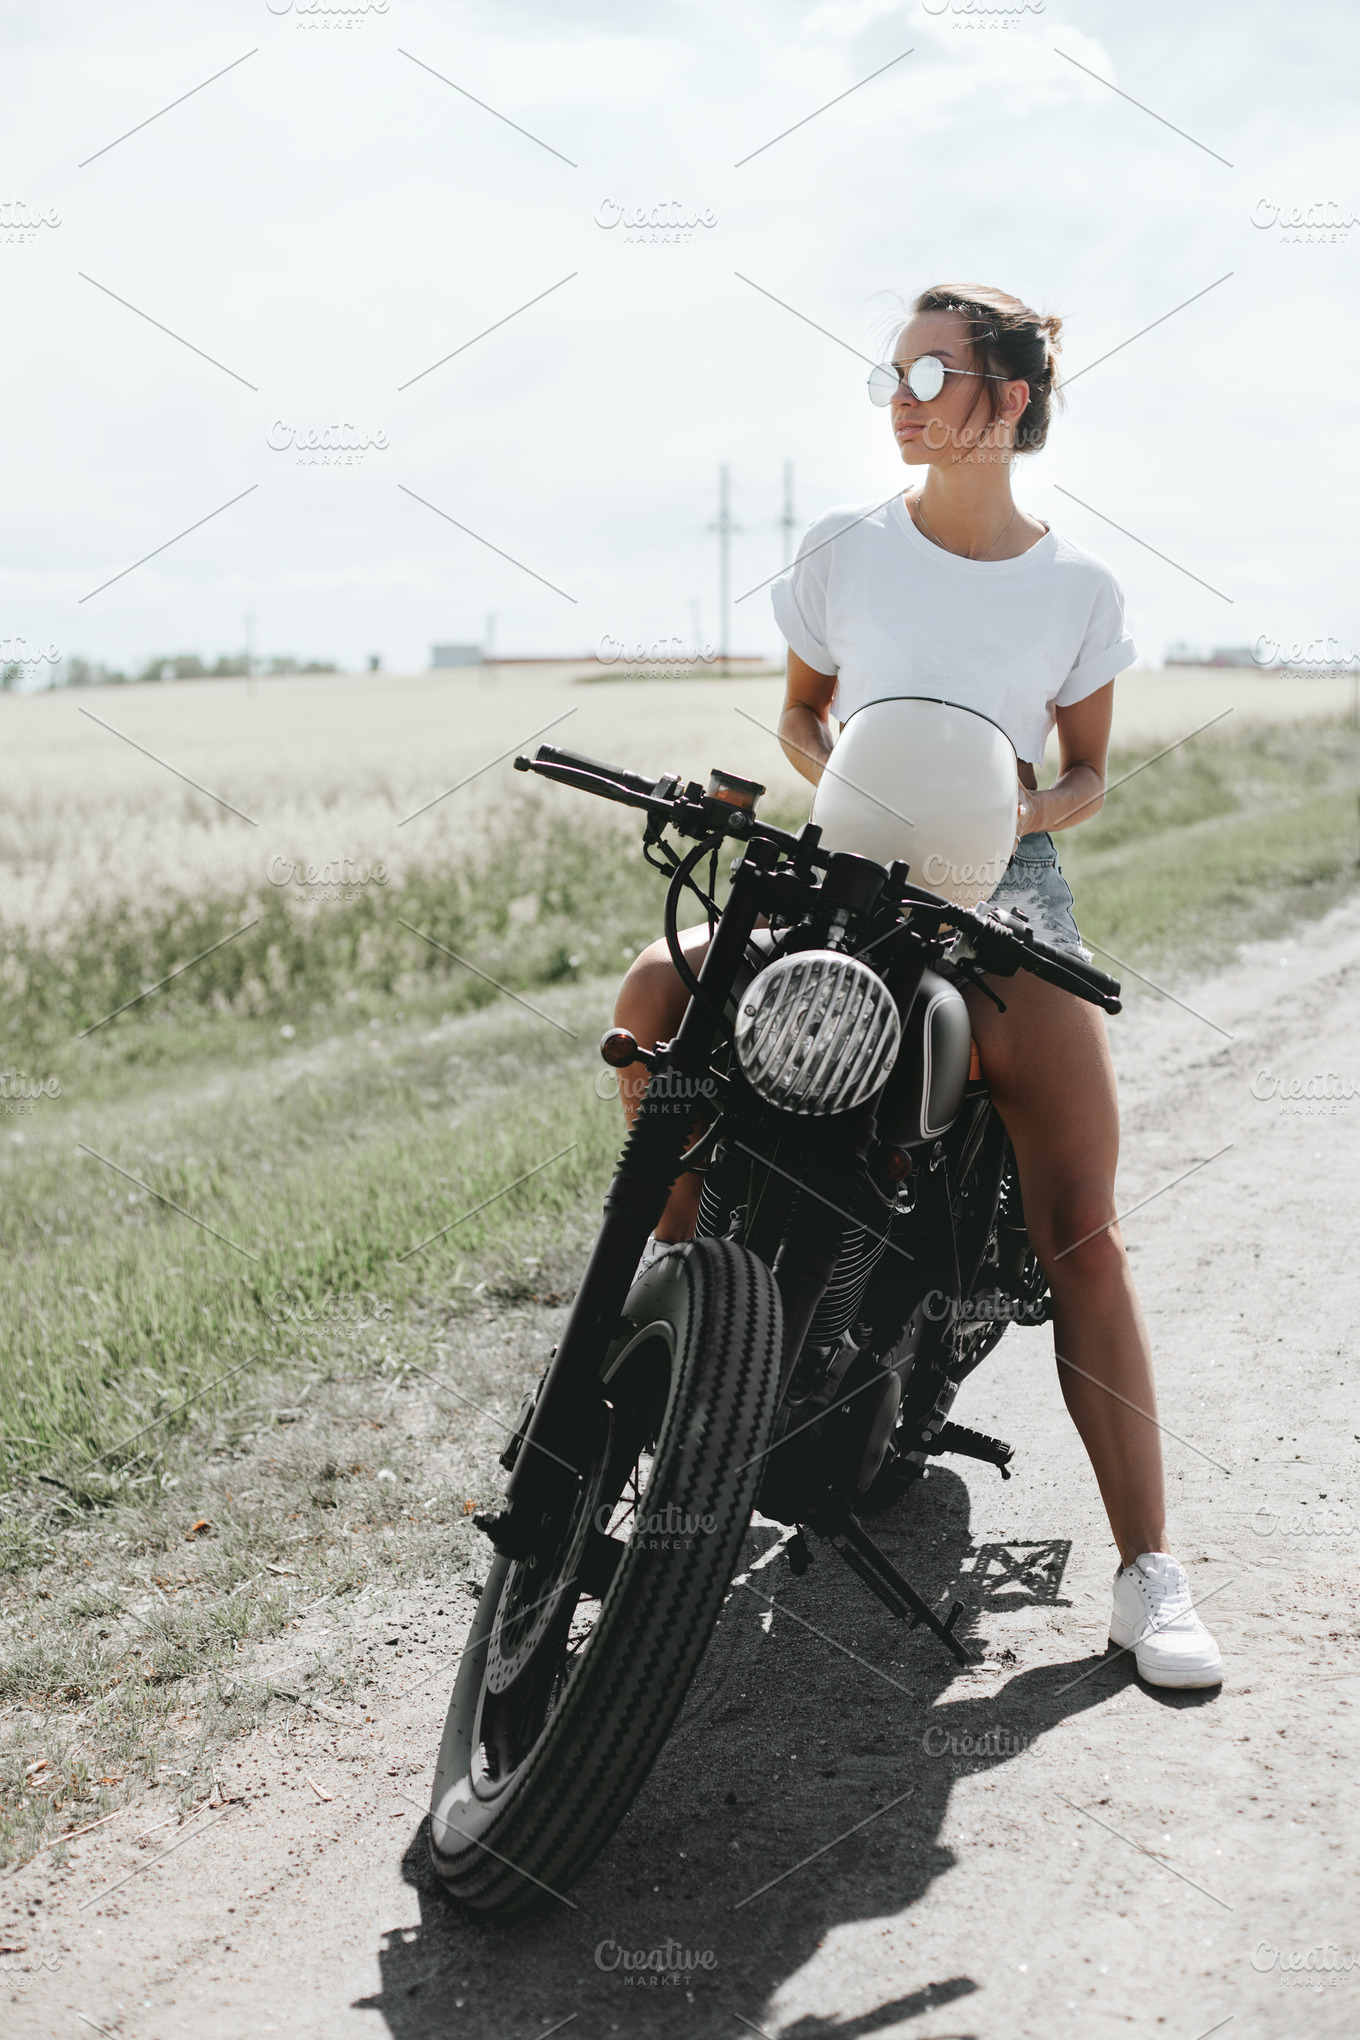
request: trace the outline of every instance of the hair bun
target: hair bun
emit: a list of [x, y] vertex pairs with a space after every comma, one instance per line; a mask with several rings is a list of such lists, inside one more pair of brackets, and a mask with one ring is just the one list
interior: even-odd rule
[[[1057, 376], [1063, 320], [1056, 313], [1039, 313], [1019, 298], [988, 285], [936, 285], [917, 296], [912, 308], [916, 313], [947, 312], [965, 319], [975, 368], [993, 376], [1029, 383], [1030, 401], [1015, 427], [1014, 444], [1017, 453], [1036, 451], [1045, 443], [1053, 397], [1062, 402]], [[986, 384], [980, 401], [988, 402], [995, 417], [994, 384]]]

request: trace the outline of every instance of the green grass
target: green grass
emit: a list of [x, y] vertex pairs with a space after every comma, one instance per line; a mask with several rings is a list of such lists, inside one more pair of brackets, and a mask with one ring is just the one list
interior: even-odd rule
[[[354, 1300], [331, 1308], [369, 1321], [355, 1328], [372, 1349], [420, 1308], [455, 1304], [481, 1280], [507, 1296], [570, 1284], [582, 1210], [603, 1183], [620, 1138], [617, 1111], [597, 1097], [594, 1043], [609, 1015], [602, 986], [587, 990], [536, 996], [578, 1040], [511, 1004], [418, 1032], [409, 1025], [358, 1029], [307, 1048], [216, 1064], [105, 1067], [88, 1086], [35, 1108], [20, 1147], [0, 1156], [3, 1237], [10, 1277], [0, 1295], [0, 1370], [5, 1410], [0, 1436], [11, 1479], [47, 1469], [74, 1481], [79, 1463], [149, 1423], [212, 1377], [247, 1363], [297, 1360], [315, 1343], [329, 1296]], [[152, 1447], [141, 1442], [80, 1476], [82, 1493], [103, 1493], [123, 1463], [139, 1466]], [[518, 1189], [505, 1187], [562, 1150], [567, 1151]], [[411, 1251], [457, 1219], [460, 1223], [418, 1254]]]
[[[1233, 731], [1206, 733], [1113, 789], [1096, 818], [1056, 838], [1084, 934], [1139, 965], [1182, 974], [1210, 969], [1228, 959], [1239, 944], [1275, 934], [1298, 918], [1316, 917], [1338, 902], [1360, 878], [1360, 732], [1343, 723]], [[1112, 784], [1142, 762], [1137, 753], [1112, 754], [1108, 777]]]
[[[598, 1101], [593, 1041], [607, 1020], [612, 982], [659, 921], [662, 886], [611, 817], [569, 805], [561, 815], [510, 814], [501, 836], [461, 873], [417, 872], [399, 893], [305, 913], [273, 901], [282, 934], [256, 994], [243, 941], [83, 1040], [52, 1025], [59, 1011], [81, 1020], [243, 913], [250, 901], [204, 902], [193, 920], [94, 927], [26, 983], [39, 1023], [27, 1034], [8, 1013], [12, 1062], [61, 1089], [0, 1120], [0, 1237], [10, 1273], [0, 1297], [0, 1448], [12, 1482], [60, 1464], [64, 1475], [240, 1362], [289, 1362], [308, 1349], [307, 1326], [277, 1313], [281, 1289], [319, 1308], [330, 1294], [379, 1298], [388, 1325], [457, 1301], [481, 1281], [512, 1295], [528, 1253], [543, 1284], [569, 1289], [574, 1253], [617, 1146], [617, 1115]], [[1355, 882], [1360, 733], [1339, 725], [1206, 734], [1116, 787], [1100, 815], [1059, 843], [1086, 933], [1135, 964], [1174, 972], [1218, 961], [1235, 944], [1327, 907]], [[428, 929], [557, 1021], [556, 1026], [400, 928], [401, 918]], [[427, 1251], [402, 1259], [429, 1234], [494, 1198]], [[566, 1156], [503, 1197], [504, 1186], [564, 1147]], [[123, 1462], [115, 1450], [90, 1478], [105, 1485]], [[1113, 780], [1140, 760], [1112, 759]]]
[[153, 1460], [93, 1505], [70, 1488], [45, 1512], [10, 1516], [0, 1594], [0, 1864], [24, 1859], [48, 1844], [56, 1867], [65, 1860], [62, 1837], [129, 1803], [143, 1803], [148, 1823], [198, 1807], [214, 1791], [223, 1750], [263, 1722], [297, 1725], [311, 1714], [357, 1727], [373, 1704], [375, 1661], [362, 1627], [407, 1590], [418, 1612], [449, 1615], [483, 1554], [468, 1511], [495, 1493], [502, 1424], [530, 1373], [523, 1365], [496, 1381], [476, 1356], [458, 1371], [478, 1410], [436, 1387], [388, 1346], [381, 1361], [359, 1361], [345, 1348], [267, 1371], [229, 1410], [196, 1409], [193, 1421], [157, 1446]]
[[[345, 898], [304, 898], [301, 888], [270, 886], [185, 901], [156, 892], [91, 915], [44, 945], [20, 929], [9, 932], [0, 964], [0, 1029], [13, 1042], [61, 1070], [76, 1067], [73, 1045], [84, 1031], [111, 1028], [122, 1057], [158, 1060], [192, 1021], [268, 1020], [299, 1025], [349, 999], [386, 1014], [395, 1003], [464, 1011], [493, 995], [472, 973], [450, 968], [450, 949], [513, 987], [574, 981], [612, 967], [624, 941], [649, 939], [656, 910], [656, 880], [641, 859], [638, 830], [623, 831], [615, 814], [521, 798], [508, 805], [497, 833], [470, 857], [411, 868], [401, 881], [354, 883]], [[108, 1018], [136, 999], [136, 1025]], [[148, 988], [180, 972], [167, 987], [142, 1000]]]

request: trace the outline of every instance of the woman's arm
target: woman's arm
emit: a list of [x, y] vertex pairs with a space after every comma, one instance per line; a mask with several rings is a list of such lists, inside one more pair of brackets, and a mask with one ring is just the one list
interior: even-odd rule
[[830, 707], [837, 679], [817, 672], [790, 649], [788, 655], [786, 695], [778, 726], [781, 747], [796, 771], [815, 784], [819, 781], [834, 744], [830, 723]]
[[1033, 766], [1022, 763], [1017, 820], [1018, 834], [1062, 830], [1093, 818], [1103, 804], [1114, 691], [1113, 680], [1076, 705], [1056, 709], [1060, 772], [1051, 788], [1035, 791]]

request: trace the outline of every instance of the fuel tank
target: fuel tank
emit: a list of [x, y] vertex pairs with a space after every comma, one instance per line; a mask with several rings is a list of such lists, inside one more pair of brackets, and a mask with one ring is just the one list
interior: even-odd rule
[[[887, 1144], [908, 1147], [941, 1138], [959, 1112], [969, 1078], [972, 1046], [971, 1026], [966, 1002], [957, 988], [941, 975], [927, 968], [903, 1028], [902, 1043], [894, 1068], [876, 1111], [878, 1137]], [[755, 972], [749, 961], [740, 968], [727, 1007], [729, 1021], [734, 1019], [738, 1000]], [[767, 955], [774, 941], [768, 930], [756, 930], [750, 940], [750, 950]]]
[[907, 1147], [937, 1139], [945, 1133], [958, 1114], [968, 1084], [971, 1056], [971, 1027], [967, 1005], [960, 991], [940, 974], [927, 969], [905, 1023], [898, 1058], [877, 1110], [878, 1137], [890, 1145]]

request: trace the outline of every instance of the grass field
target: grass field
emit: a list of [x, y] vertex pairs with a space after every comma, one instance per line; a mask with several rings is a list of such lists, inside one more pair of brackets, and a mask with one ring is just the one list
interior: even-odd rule
[[[242, 1646], [284, 1632], [302, 1598], [359, 1593], [473, 1550], [464, 1510], [494, 1492], [498, 1421], [513, 1413], [515, 1385], [496, 1373], [471, 1386], [486, 1314], [549, 1308], [571, 1289], [620, 1135], [594, 1046], [625, 962], [657, 928], [662, 884], [640, 861], [636, 822], [495, 767], [410, 844], [395, 823], [446, 776], [421, 718], [364, 749], [348, 788], [318, 694], [307, 771], [277, 754], [253, 787], [229, 745], [198, 755], [173, 727], [154, 744], [247, 813], [263, 788], [287, 819], [256, 831], [170, 780], [167, 811], [148, 816], [145, 788], [162, 795], [162, 769], [86, 726], [74, 761], [49, 755], [38, 781], [66, 799], [61, 821], [16, 798], [4, 842], [0, 1219], [7, 1273], [0, 1306], [0, 1561], [4, 1568], [0, 1845], [19, 1854], [155, 1776], [173, 1742], [192, 1791], [215, 1747], [269, 1697], [231, 1672]], [[1060, 845], [1087, 938], [1167, 983], [1332, 904], [1358, 882], [1360, 735], [1345, 721], [1233, 727], [1236, 717], [1117, 787], [1102, 815]], [[451, 1340], [465, 1355], [459, 1379], [480, 1406], [452, 1423], [449, 1485], [426, 1507], [357, 1435], [392, 1382], [439, 1366]], [[637, 710], [570, 735], [579, 748], [702, 770], [707, 751], [768, 778], [774, 818], [800, 821], [797, 783], [759, 730], [717, 749], [727, 702], [697, 709], [682, 748]], [[338, 899], [261, 878], [266, 853], [370, 866]], [[303, 1400], [323, 1414], [327, 1450], [288, 1448], [289, 1426]], [[138, 993], [253, 918], [255, 925], [147, 999]], [[502, 702], [473, 763], [523, 735]], [[87, 1726], [104, 1754], [98, 1776], [74, 1750]], [[1111, 759], [1113, 781], [1158, 747], [1144, 743]], [[763, 718], [769, 683], [737, 682]], [[26, 1777], [37, 1745], [60, 1754]], [[140, 703], [108, 710], [131, 729]]]

